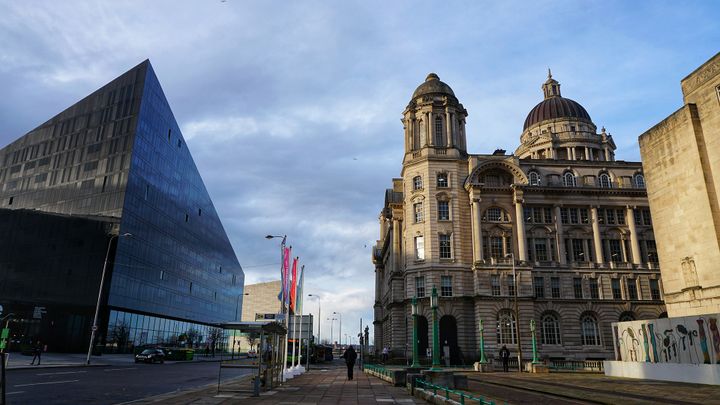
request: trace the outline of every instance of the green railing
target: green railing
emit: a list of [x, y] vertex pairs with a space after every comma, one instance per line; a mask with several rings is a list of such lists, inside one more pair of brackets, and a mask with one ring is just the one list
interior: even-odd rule
[[363, 364], [364, 370], [368, 370], [389, 378], [392, 378], [392, 374], [389, 370], [382, 366], [371, 364]]
[[433, 395], [437, 396], [439, 391], [444, 395], [445, 399], [451, 399], [451, 395], [459, 399], [459, 403], [464, 405], [468, 401], [482, 405], [496, 405], [495, 401], [487, 401], [482, 397], [475, 397], [462, 391], [450, 389], [451, 388], [435, 385], [427, 382], [419, 378], [418, 377], [415, 381], [416, 386], [421, 387], [428, 391], [432, 391]]

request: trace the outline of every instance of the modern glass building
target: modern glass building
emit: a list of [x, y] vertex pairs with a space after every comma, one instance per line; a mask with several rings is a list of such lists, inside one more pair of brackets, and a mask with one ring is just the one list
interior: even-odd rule
[[110, 254], [102, 305], [98, 342], [112, 348], [144, 344], [192, 340], [195, 345], [206, 340], [209, 324], [240, 319], [245, 277], [149, 60], [143, 62], [1, 150], [0, 151], [0, 268], [0, 302], [5, 314], [13, 312], [18, 320], [12, 329], [16, 341], [42, 340], [54, 351], [79, 351], [87, 348], [105, 254]]

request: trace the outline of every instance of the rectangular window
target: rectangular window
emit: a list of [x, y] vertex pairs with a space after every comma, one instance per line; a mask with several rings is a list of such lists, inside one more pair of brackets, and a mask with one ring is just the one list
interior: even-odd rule
[[533, 209], [533, 222], [536, 223], [543, 223], [544, 219], [544, 214], [542, 208], [536, 208], [538, 207], [534, 208]]
[[439, 257], [442, 259], [448, 259], [452, 258], [451, 239], [451, 235], [443, 234], [439, 234]]
[[450, 297], [453, 295], [452, 284], [452, 276], [441, 276], [441, 296], [446, 297]]
[[500, 296], [501, 294], [500, 286], [499, 277], [498, 275], [491, 275], [491, 292], [493, 296]]
[[415, 190], [419, 190], [423, 188], [422, 179], [422, 177], [421, 176], [417, 176], [413, 178], [413, 189]]
[[578, 262], [587, 261], [587, 258], [585, 258], [584, 248], [582, 239], [571, 239], [572, 248], [573, 262]]
[[567, 224], [568, 222], [568, 209], [566, 208], [561, 208], [560, 211], [561, 216], [561, 220], [562, 224]]
[[609, 224], [614, 224], [616, 223], [615, 214], [615, 210], [611, 209], [607, 209], [606, 211], [605, 209], [606, 219], [606, 223]]
[[529, 223], [533, 220], [532, 209], [528, 207], [526, 207], [523, 209], [524, 217], [524, 222]]
[[648, 262], [654, 263], [658, 263], [659, 261], [656, 244], [655, 240], [649, 240], [645, 241], [645, 243], [646, 248], [647, 252], [647, 258]]
[[486, 211], [486, 220], [492, 222], [499, 222], [503, 220], [502, 215], [502, 211], [500, 208], [494, 207], [492, 208], [488, 208]]
[[573, 283], [574, 297], [578, 299], [582, 299], [583, 297], [582, 284], [582, 279], [580, 278], [573, 278]]
[[621, 225], [625, 225], [625, 214], [624, 210], [620, 209], [619, 208], [616, 212], [617, 220], [617, 224]]
[[590, 297], [592, 299], [599, 299], [599, 289], [598, 280], [595, 278], [591, 278], [587, 281], [589, 281]]
[[570, 208], [569, 211], [570, 219], [570, 223], [575, 224], [579, 223], [579, 221], [578, 210], [575, 208]]
[[92, 162], [88, 162], [84, 164], [83, 171], [89, 171], [97, 169], [98, 165], [98, 161], [94, 161]]
[[554, 298], [560, 298], [560, 281], [558, 277], [551, 277], [551, 297]]
[[652, 223], [650, 211], [649, 209], [642, 209], [643, 226], [644, 225], [648, 226], [652, 225]]
[[589, 220], [588, 209], [584, 208], [581, 208], [580, 211], [580, 217], [581, 223], [585, 224], [589, 223]]
[[447, 201], [438, 201], [438, 220], [449, 220], [449, 202]]
[[640, 209], [635, 209], [634, 212], [634, 219], [635, 225], [642, 225], [642, 210]]
[[614, 278], [612, 279], [611, 280], [611, 287], [612, 291], [613, 299], [622, 299], [621, 286], [620, 281], [618, 278]]
[[420, 201], [420, 203], [416, 203], [413, 205], [414, 209], [415, 223], [418, 223], [423, 222], [423, 205]]
[[538, 298], [544, 298], [544, 279], [545, 278], [537, 276], [539, 277], [534, 277], [534, 289], [535, 297]]
[[659, 283], [657, 279], [650, 279], [649, 282], [650, 286], [651, 298], [653, 300], [659, 300], [661, 299], [660, 292]]
[[41, 183], [46, 181], [47, 179], [47, 173], [43, 173], [38, 175], [35, 177], [35, 183]]
[[508, 295], [511, 296], [515, 296], [515, 287], [514, 278], [512, 275], [508, 275], [506, 279], [508, 291]]
[[415, 277], [415, 281], [416, 295], [417, 298], [421, 298], [425, 297], [425, 280], [424, 276], [418, 276], [420, 277]]
[[610, 239], [608, 241], [610, 257], [610, 261], [619, 262], [623, 261], [621, 243], [621, 241], [617, 239]]
[[440, 188], [446, 188], [449, 186], [448, 183], [448, 175], [445, 173], [441, 173], [437, 175], [437, 187]]
[[636, 300], [638, 299], [637, 288], [636, 280], [631, 278], [629, 278], [625, 281], [627, 281], [627, 285], [628, 299], [631, 300]]
[[423, 260], [425, 259], [424, 252], [424, 237], [422, 236], [416, 236], [415, 239], [415, 255], [417, 260]]
[[545, 239], [533, 239], [534, 243], [535, 255], [536, 261], [548, 261], [548, 251], [547, 244]]
[[553, 222], [552, 215], [552, 209], [550, 208], [545, 208], [543, 209], [544, 213], [544, 217], [545, 223], [550, 224]]
[[490, 256], [497, 259], [503, 258], [503, 237], [490, 237]]

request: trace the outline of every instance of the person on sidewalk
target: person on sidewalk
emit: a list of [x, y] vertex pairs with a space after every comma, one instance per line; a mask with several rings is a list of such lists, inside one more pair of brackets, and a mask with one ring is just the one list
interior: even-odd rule
[[43, 347], [39, 339], [33, 349], [33, 357], [32, 361], [29, 365], [34, 365], [35, 361], [36, 358], [37, 360], [37, 365], [40, 365], [41, 361], [41, 356], [43, 348]]
[[508, 372], [508, 365], [510, 354], [509, 350], [507, 349], [506, 345], [503, 345], [499, 353], [503, 366], [503, 370], [504, 372]]
[[389, 355], [389, 347], [383, 347], [382, 352], [382, 357], [383, 365], [386, 361], [387, 362]]
[[349, 345], [342, 356], [345, 360], [347, 369], [348, 380], [353, 380], [353, 370], [355, 362], [357, 358], [357, 354], [352, 345]]

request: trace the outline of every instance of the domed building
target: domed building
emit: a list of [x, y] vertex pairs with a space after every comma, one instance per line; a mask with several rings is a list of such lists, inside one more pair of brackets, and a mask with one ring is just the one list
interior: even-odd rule
[[612, 321], [665, 317], [658, 261], [641, 162], [615, 161], [613, 136], [596, 126], [586, 109], [578, 102], [562, 96], [559, 83], [549, 74], [542, 86], [543, 100], [530, 110], [523, 125], [519, 146], [512, 155], [500, 149], [490, 154], [468, 154], [465, 127], [468, 114], [450, 86], [432, 73], [418, 86], [403, 113], [405, 150], [400, 178], [393, 179], [392, 188], [386, 190], [384, 206], [379, 216], [380, 238], [373, 250], [376, 279], [374, 326], [376, 352], [388, 346], [395, 357], [411, 357], [413, 322], [411, 301], [417, 297], [418, 340], [421, 363], [429, 363], [432, 344], [432, 310], [429, 299], [434, 289], [438, 296], [439, 353], [444, 364], [470, 364], [479, 358], [481, 332], [487, 357], [494, 358], [503, 344], [525, 361], [531, 360], [531, 320], [534, 324], [540, 358], [556, 361], [563, 359], [591, 360], [613, 358]]

